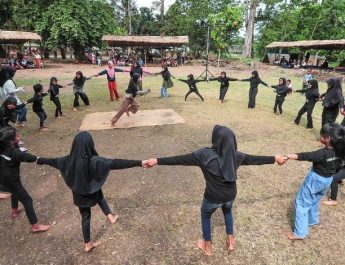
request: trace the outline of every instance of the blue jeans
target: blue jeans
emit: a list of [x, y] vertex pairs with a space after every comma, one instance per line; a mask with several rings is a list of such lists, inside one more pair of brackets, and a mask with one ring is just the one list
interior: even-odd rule
[[333, 177], [323, 177], [310, 170], [306, 176], [300, 189], [297, 195], [295, 202], [295, 216], [294, 233], [297, 237], [301, 238], [305, 238], [308, 234], [308, 225], [314, 225], [319, 223], [319, 213], [320, 201], [327, 191], [332, 183]]
[[160, 96], [163, 97], [168, 97], [168, 92], [167, 88], [163, 87], [161, 87], [160, 92]]
[[41, 112], [35, 112], [38, 117], [39, 117], [40, 121], [40, 127], [41, 129], [44, 125], [44, 121], [47, 119], [47, 115], [43, 109]]
[[203, 239], [207, 241], [211, 241], [211, 217], [214, 212], [219, 208], [221, 208], [223, 212], [224, 216], [226, 229], [226, 233], [229, 235], [233, 235], [233, 227], [232, 206], [234, 201], [230, 201], [225, 203], [213, 203], [204, 198], [202, 202], [201, 211], [201, 219], [203, 235]]
[[20, 123], [25, 122], [27, 121], [26, 117], [27, 113], [27, 108], [25, 107], [22, 108], [17, 110], [17, 121]]

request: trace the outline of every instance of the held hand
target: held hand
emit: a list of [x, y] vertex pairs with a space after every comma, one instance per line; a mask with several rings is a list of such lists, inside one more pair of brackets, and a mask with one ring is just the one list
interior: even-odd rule
[[345, 112], [344, 108], [340, 108], [340, 114], [344, 116], [345, 116]]
[[154, 159], [153, 158], [143, 161], [143, 167], [146, 168], [150, 168], [156, 165], [157, 163], [157, 159]]
[[296, 160], [298, 159], [298, 155], [296, 154], [289, 154], [285, 156], [289, 159]]
[[287, 160], [283, 157], [285, 156], [279, 155], [275, 155], [275, 162], [279, 165], [283, 165], [286, 161]]

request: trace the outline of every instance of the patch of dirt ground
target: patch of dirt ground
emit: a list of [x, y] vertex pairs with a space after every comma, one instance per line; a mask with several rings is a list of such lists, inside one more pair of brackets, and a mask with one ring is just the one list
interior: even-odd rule
[[[293, 202], [303, 178], [311, 163], [289, 161], [286, 165], [244, 166], [238, 170], [238, 194], [233, 208], [236, 245], [236, 250], [229, 254], [225, 251], [225, 228], [221, 211], [217, 211], [212, 218], [213, 236], [213, 257], [205, 257], [196, 249], [195, 242], [201, 236], [200, 209], [205, 184], [200, 169], [193, 167], [172, 167], [162, 166], [146, 170], [140, 168], [112, 171], [104, 187], [104, 193], [113, 211], [120, 215], [117, 223], [110, 225], [97, 206], [92, 209], [92, 238], [101, 240], [102, 244], [91, 253], [84, 254], [79, 211], [73, 204], [71, 193], [56, 170], [52, 168], [23, 163], [21, 170], [23, 183], [32, 196], [39, 220], [44, 223], [56, 223], [48, 233], [35, 234], [29, 233], [29, 225], [24, 213], [15, 221], [10, 220], [10, 200], [0, 201], [0, 264], [76, 264], [126, 264], [130, 265], [203, 264], [344, 264], [345, 212], [345, 198], [344, 189], [340, 188], [338, 206], [331, 208], [321, 207], [321, 224], [311, 229], [307, 241], [291, 242], [283, 234], [291, 228], [293, 215]], [[275, 96], [271, 88], [259, 87], [256, 109], [247, 109], [248, 82], [232, 82], [224, 104], [218, 103], [219, 82], [198, 83], [199, 91], [206, 98], [204, 103], [193, 93], [184, 102], [184, 96], [188, 89], [184, 83], [176, 81], [174, 88], [169, 89], [169, 99], [159, 99], [159, 91], [162, 81], [160, 76], [144, 76], [144, 87], [153, 90], [150, 94], [137, 98], [142, 110], [163, 109], [173, 109], [184, 118], [185, 124], [98, 131], [91, 132], [100, 155], [114, 158], [143, 159], [189, 153], [201, 147], [210, 145], [212, 128], [216, 124], [227, 125], [235, 131], [239, 148], [244, 153], [265, 155], [313, 150], [320, 147], [317, 137], [320, 128], [321, 104], [316, 105], [314, 116], [315, 129], [311, 132], [305, 129], [306, 122], [303, 118], [300, 127], [290, 123], [299, 109], [303, 105], [304, 97], [297, 93], [288, 96], [283, 106], [284, 113], [282, 117], [275, 116], [272, 110]], [[66, 117], [56, 120], [53, 116], [54, 108], [48, 97], [43, 100], [48, 117], [49, 132], [38, 132], [38, 119], [30, 109], [28, 125], [21, 132], [25, 145], [31, 153], [44, 157], [58, 157], [68, 153], [73, 139], [85, 115], [90, 113], [113, 111], [119, 107], [120, 101], [110, 102], [108, 92], [106, 78], [102, 76], [86, 82], [86, 87], [92, 106], [82, 108], [77, 112], [72, 111], [73, 96], [71, 87], [63, 88], [60, 98]], [[61, 84], [70, 82], [77, 70], [82, 70], [86, 76], [95, 74], [104, 68], [87, 65], [74, 65], [52, 64], [43, 70], [18, 71], [15, 77], [16, 84], [26, 86], [25, 93], [20, 97], [24, 100], [32, 96], [32, 85], [40, 80], [47, 85], [51, 76], [56, 76]], [[266, 66], [258, 69], [263, 80], [271, 84], [277, 84], [280, 76], [289, 76], [297, 90], [301, 85], [301, 76], [299, 72]], [[197, 75], [205, 69], [200, 66], [185, 66], [171, 69], [173, 76], [184, 78], [190, 73]], [[210, 68], [215, 74], [225, 69], [231, 77], [245, 78], [250, 76], [251, 69], [242, 70]], [[117, 73], [118, 85], [122, 97], [129, 81], [128, 73]], [[158, 72], [160, 68], [148, 68], [149, 71]], [[321, 92], [327, 87], [322, 82]]]

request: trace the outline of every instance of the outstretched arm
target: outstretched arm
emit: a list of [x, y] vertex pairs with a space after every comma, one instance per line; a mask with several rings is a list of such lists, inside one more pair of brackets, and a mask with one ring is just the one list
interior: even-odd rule
[[274, 164], [275, 162], [280, 165], [284, 164], [286, 160], [285, 160], [283, 156], [279, 155], [271, 156], [260, 156], [245, 154], [245, 157], [241, 164], [242, 165], [259, 165], [270, 164]]
[[151, 167], [157, 164], [160, 165], [175, 165], [194, 166], [199, 166], [199, 162], [195, 155], [192, 153], [184, 155], [160, 158], [152, 158], [148, 160], [143, 161], [144, 168], [145, 167]]
[[134, 160], [118, 159], [113, 159], [111, 165], [110, 169], [112, 170], [121, 169], [129, 168], [134, 167], [141, 167], [143, 165], [142, 161], [138, 160]]

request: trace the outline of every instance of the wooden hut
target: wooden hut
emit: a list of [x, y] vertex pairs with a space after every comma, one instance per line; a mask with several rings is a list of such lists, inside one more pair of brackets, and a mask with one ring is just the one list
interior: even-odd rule
[[345, 50], [345, 39], [342, 39], [338, 40], [310, 40], [285, 42], [273, 42], [265, 47], [268, 49], [277, 48], [299, 48], [302, 50], [312, 49], [325, 50]]
[[181, 47], [188, 44], [189, 40], [188, 36], [130, 36], [108, 35], [104, 35], [101, 40], [105, 41], [110, 47], [140, 47], [144, 48], [145, 52], [145, 65], [146, 63], [146, 56], [147, 52], [146, 52], [148, 48], [152, 48], [175, 47]]
[[41, 42], [41, 36], [34, 32], [14, 31], [10, 31], [0, 30], [0, 44], [22, 44], [29, 41]]

